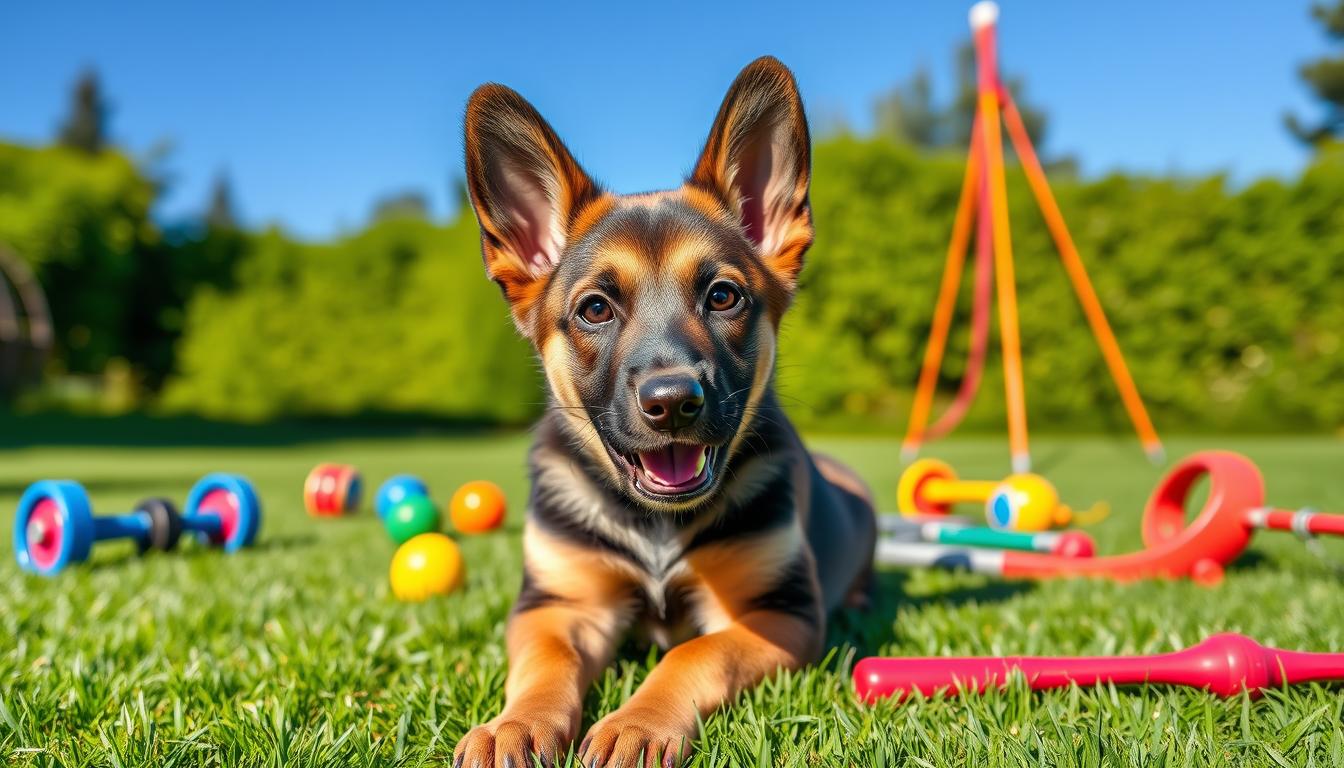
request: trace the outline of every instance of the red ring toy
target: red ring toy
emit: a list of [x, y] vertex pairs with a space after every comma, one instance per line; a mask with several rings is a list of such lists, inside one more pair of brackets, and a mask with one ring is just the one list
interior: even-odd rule
[[362, 481], [358, 470], [350, 465], [324, 463], [317, 466], [308, 474], [304, 487], [304, 503], [309, 515], [323, 517], [339, 516], [353, 512], [359, 507], [362, 485]]
[[[1042, 578], [1073, 575], [1109, 577], [1118, 581], [1132, 581], [1147, 578], [1189, 578], [1208, 584], [1220, 582], [1225, 566], [1235, 560], [1248, 546], [1253, 530], [1247, 523], [1246, 512], [1264, 504], [1264, 485], [1259, 471], [1248, 458], [1232, 452], [1213, 451], [1194, 454], [1180, 463], [1162, 480], [1146, 506], [1143, 522], [1145, 549], [1130, 554], [1079, 559], [1011, 552], [1004, 555], [1003, 576], [1008, 577]], [[1210, 482], [1208, 499], [1197, 517], [1187, 525], [1185, 502], [1196, 482], [1207, 474]]]

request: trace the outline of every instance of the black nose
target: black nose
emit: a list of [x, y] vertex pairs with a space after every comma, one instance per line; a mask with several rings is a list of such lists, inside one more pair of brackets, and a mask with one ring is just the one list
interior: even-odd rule
[[649, 378], [637, 387], [637, 396], [640, 408], [647, 423], [655, 429], [662, 431], [682, 429], [695, 423], [704, 408], [704, 391], [697, 378], [683, 374], [665, 374]]

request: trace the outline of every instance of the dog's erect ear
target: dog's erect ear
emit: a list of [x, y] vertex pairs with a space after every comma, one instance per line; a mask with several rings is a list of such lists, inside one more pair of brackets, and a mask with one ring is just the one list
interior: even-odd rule
[[537, 110], [516, 92], [502, 85], [486, 84], [477, 89], [469, 100], [465, 122], [466, 171], [470, 195], [481, 229], [483, 254], [488, 275], [500, 285], [518, 315], [536, 294], [535, 286], [557, 265], [573, 220], [584, 205], [602, 194]]
[[808, 129], [801, 99], [792, 73], [778, 60], [767, 56], [753, 61], [738, 76], [727, 93], [689, 182], [716, 193], [739, 217], [747, 237], [757, 245], [763, 260], [793, 285], [802, 266], [803, 255], [812, 240], [813, 231], [808, 200], [810, 173], [810, 146]]

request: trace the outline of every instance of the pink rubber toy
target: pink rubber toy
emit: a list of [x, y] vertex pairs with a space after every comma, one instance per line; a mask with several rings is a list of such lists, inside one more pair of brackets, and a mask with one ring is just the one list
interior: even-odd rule
[[1005, 687], [1015, 671], [1020, 672], [1032, 690], [1058, 689], [1073, 684], [1085, 687], [1109, 683], [1117, 685], [1163, 684], [1196, 687], [1227, 698], [1243, 691], [1257, 697], [1264, 689], [1309, 682], [1344, 681], [1344, 653], [1312, 653], [1268, 648], [1241, 634], [1217, 634], [1187, 649], [1171, 653], [1123, 657], [1055, 657], [865, 658], [857, 664], [852, 675], [859, 698], [870, 701], [885, 697], [903, 698], [917, 692], [928, 696], [952, 692], [982, 692], [990, 688]]

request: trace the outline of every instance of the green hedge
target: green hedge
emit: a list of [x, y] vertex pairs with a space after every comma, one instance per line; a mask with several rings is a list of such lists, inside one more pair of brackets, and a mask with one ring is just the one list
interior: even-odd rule
[[[110, 151], [97, 157], [0, 145], [0, 235], [34, 263], [51, 297], [61, 343], [59, 368], [95, 372], [117, 357], [129, 360], [152, 390], [167, 376], [159, 401], [167, 409], [241, 420], [296, 414], [412, 413], [518, 424], [541, 408], [540, 375], [525, 343], [517, 338], [498, 292], [483, 276], [475, 223], [467, 210], [446, 226], [392, 219], [326, 245], [298, 243], [278, 232], [163, 240], [148, 214], [157, 190], [127, 159]], [[1178, 179], [1113, 176], [1091, 181], [1056, 179], [1056, 192], [1139, 385], [1161, 430], [1340, 430], [1344, 425], [1344, 156], [1327, 151], [1297, 179], [1231, 187], [1221, 177]], [[960, 155], [931, 156], [885, 141], [838, 136], [816, 146], [813, 200], [818, 231], [796, 307], [786, 320], [779, 369], [780, 389], [794, 415], [806, 423], [836, 428], [902, 429], [922, 354], [963, 169]], [[1033, 426], [1058, 430], [1129, 429], [1111, 383], [1021, 174], [1010, 168], [1009, 180], [1029, 412]], [[1003, 401], [998, 357], [995, 353], [967, 427], [1002, 429]], [[964, 362], [969, 293], [965, 289], [942, 383], [944, 395], [955, 389]]]
[[223, 418], [260, 419], [293, 414], [345, 415], [405, 412], [483, 421], [522, 422], [538, 411], [542, 396], [528, 347], [517, 337], [497, 288], [484, 277], [474, 221], [464, 217], [447, 229], [416, 220], [390, 220], [331, 245], [301, 245], [273, 232], [258, 237], [236, 276], [236, 290], [225, 294], [209, 288], [199, 293], [188, 314], [186, 338], [179, 348], [179, 374], [164, 391], [163, 406]]
[[58, 147], [39, 149], [0, 143], [0, 241], [8, 244], [30, 263], [48, 295], [56, 331], [58, 365], [74, 373], [98, 373], [115, 358], [131, 359], [136, 351], [127, 328], [138, 298], [136, 288], [140, 260], [157, 248], [160, 236], [149, 215], [157, 190], [124, 155], [109, 151], [96, 156]]
[[[1138, 383], [1161, 429], [1340, 429], [1344, 422], [1344, 158], [1326, 154], [1296, 182], [1265, 181], [1234, 191], [1220, 178], [1177, 180], [1114, 176], [1091, 182], [1056, 180], [1056, 194]], [[779, 379], [788, 400], [806, 421], [902, 428], [925, 343], [963, 168], [960, 157], [926, 158], [884, 142], [838, 138], [816, 147], [814, 199], [817, 233], [797, 307], [788, 319]], [[1010, 169], [1009, 182], [1029, 414], [1033, 424], [1056, 429], [1128, 428], [1123, 410], [1022, 175]], [[1003, 427], [1002, 381], [996, 346], [968, 427]], [[965, 289], [948, 356], [944, 390], [953, 392], [965, 361], [968, 293]]]

